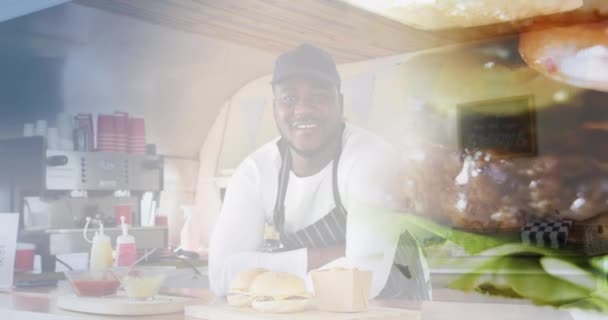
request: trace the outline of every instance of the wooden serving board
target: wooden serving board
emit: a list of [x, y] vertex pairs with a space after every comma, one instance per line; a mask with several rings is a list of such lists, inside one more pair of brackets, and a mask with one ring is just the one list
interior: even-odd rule
[[210, 305], [193, 305], [185, 307], [185, 315], [189, 317], [208, 320], [222, 320], [226, 319], [237, 320], [281, 320], [285, 319], [292, 320], [378, 320], [384, 319], [389, 320], [397, 319], [404, 320], [421, 320], [420, 311], [401, 309], [371, 307], [367, 312], [351, 313], [338, 313], [319, 311], [313, 309], [294, 313], [274, 314], [258, 312], [250, 308], [240, 308], [232, 307], [226, 304], [212, 304]]
[[174, 313], [181, 313], [186, 305], [193, 303], [194, 299], [190, 298], [160, 295], [150, 300], [136, 300], [130, 299], [124, 295], [120, 294], [115, 296], [101, 297], [79, 297], [75, 295], [58, 296], [57, 301], [57, 306], [62, 309], [72, 311], [95, 314], [108, 315], [120, 315], [124, 316], [147, 315], [165, 314]]

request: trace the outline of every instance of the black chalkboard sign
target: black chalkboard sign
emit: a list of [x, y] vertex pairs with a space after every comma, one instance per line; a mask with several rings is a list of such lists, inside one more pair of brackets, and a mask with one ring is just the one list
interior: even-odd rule
[[459, 143], [461, 151], [491, 150], [497, 153], [509, 156], [535, 156], [537, 152], [536, 114], [533, 96], [519, 96], [506, 98], [480, 101], [458, 105], [458, 125]]

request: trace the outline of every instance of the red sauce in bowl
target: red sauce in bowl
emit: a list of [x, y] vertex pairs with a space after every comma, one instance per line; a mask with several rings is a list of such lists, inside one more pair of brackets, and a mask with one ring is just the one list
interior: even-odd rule
[[98, 280], [78, 279], [71, 282], [78, 296], [103, 296], [115, 294], [120, 286], [120, 282], [116, 279]]

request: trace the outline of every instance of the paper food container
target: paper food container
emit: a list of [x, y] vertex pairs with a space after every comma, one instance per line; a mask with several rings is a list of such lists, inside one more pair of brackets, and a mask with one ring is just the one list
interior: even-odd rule
[[311, 274], [313, 282], [317, 305], [320, 310], [334, 312], [358, 312], [367, 310], [370, 295], [372, 275], [371, 272], [355, 269], [341, 269], [330, 269], [314, 271]]

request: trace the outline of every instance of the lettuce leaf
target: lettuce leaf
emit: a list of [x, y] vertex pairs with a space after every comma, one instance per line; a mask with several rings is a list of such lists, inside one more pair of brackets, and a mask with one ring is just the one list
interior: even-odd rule
[[537, 259], [532, 259], [529, 257], [520, 257], [509, 256], [505, 257], [495, 257], [495, 259], [489, 261], [481, 267], [467, 274], [452, 282], [449, 286], [451, 288], [466, 291], [478, 291], [485, 286], [489, 285], [501, 291], [511, 291], [517, 294], [517, 296], [525, 298], [539, 304], [561, 305], [561, 304], [589, 298], [592, 292], [582, 287], [549, 275], [544, 270]]

